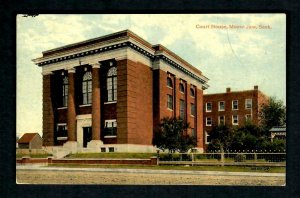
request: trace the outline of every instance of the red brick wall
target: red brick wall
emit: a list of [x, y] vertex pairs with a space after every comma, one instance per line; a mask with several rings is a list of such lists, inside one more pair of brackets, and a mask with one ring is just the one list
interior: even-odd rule
[[117, 95], [118, 99], [117, 104], [117, 142], [120, 144], [124, 144], [128, 142], [127, 129], [128, 125], [127, 114], [127, 86], [127, 78], [128, 80], [127, 71], [127, 59], [123, 60], [117, 61]]
[[[170, 73], [170, 74], [162, 70], [154, 70], [154, 81], [155, 79], [154, 86], [154, 99], [160, 102], [154, 102], [154, 110], [156, 118], [155, 117], [154, 127], [157, 127], [160, 120], [165, 117], [172, 117], [174, 116], [179, 117], [180, 109], [180, 98], [186, 102], [186, 111], [185, 113], [187, 121], [190, 123], [191, 127], [195, 129], [195, 131], [197, 138], [197, 147], [203, 148], [203, 107], [202, 103], [203, 99], [203, 90], [195, 88], [195, 98], [191, 97], [190, 90], [191, 86], [189, 82], [182, 81], [185, 87], [185, 93], [181, 93], [179, 90], [180, 79]], [[167, 108], [167, 94], [173, 95], [173, 103], [174, 107], [173, 112]], [[173, 90], [167, 86], [167, 77], [171, 77], [173, 84]], [[195, 110], [196, 108], [195, 117], [191, 116], [191, 103], [195, 103]], [[188, 130], [188, 133], [191, 134], [191, 130]]]
[[132, 106], [128, 104], [128, 118], [131, 114], [135, 114], [135, 121], [135, 125], [132, 124], [133, 130], [128, 130], [129, 143], [137, 144], [150, 145], [152, 144], [153, 130], [153, 114], [152, 110], [153, 108], [152, 104], [153, 100], [152, 101], [153, 95], [153, 78], [152, 69], [148, 66], [145, 65], [138, 62], [135, 62], [128, 60], [127, 64], [127, 68], [129, 72], [128, 79], [128, 85], [129, 95], [128, 99], [129, 104], [132, 103]]
[[53, 76], [51, 75], [44, 75], [43, 78], [43, 145], [46, 146], [50, 146], [54, 145], [54, 113], [52, 103], [52, 89], [51, 83]]
[[153, 108], [152, 104], [153, 92], [152, 94], [153, 86], [153, 76], [151, 68], [138, 62], [137, 63], [130, 60], [122, 60], [117, 62], [118, 68], [118, 91], [117, 114], [117, 121], [118, 125], [117, 127], [118, 133], [117, 142], [120, 143], [152, 145], [153, 127], [153, 114], [152, 112]]
[[[218, 116], [225, 116], [225, 124], [231, 126], [232, 124], [232, 115], [238, 115], [238, 126], [242, 126], [245, 122], [245, 118], [246, 114], [252, 114], [252, 121], [254, 124], [258, 124], [258, 115], [260, 103], [267, 102], [267, 97], [259, 92], [256, 88], [253, 90], [233, 92], [229, 92], [218, 94], [212, 94], [204, 95], [203, 108], [203, 115], [204, 131], [209, 132], [214, 125], [218, 125]], [[252, 109], [245, 109], [245, 100], [252, 98]], [[218, 101], [225, 101], [225, 111], [218, 111]], [[238, 110], [232, 110], [232, 100], [238, 100]], [[212, 112], [206, 112], [206, 102], [212, 102]], [[212, 117], [212, 122], [213, 126], [206, 126], [206, 117]]]

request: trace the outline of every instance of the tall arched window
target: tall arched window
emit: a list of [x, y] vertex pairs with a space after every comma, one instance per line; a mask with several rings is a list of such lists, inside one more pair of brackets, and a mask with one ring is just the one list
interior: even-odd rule
[[167, 86], [171, 88], [173, 87], [172, 79], [169, 77], [167, 77]]
[[82, 104], [91, 104], [92, 102], [92, 75], [90, 71], [88, 71], [83, 75], [82, 86], [82, 95], [83, 97]]
[[117, 99], [117, 68], [115, 67], [113, 67], [109, 69], [107, 75], [107, 101], [109, 102], [116, 101]]
[[67, 107], [68, 105], [68, 77], [66, 76], [63, 77], [62, 88], [62, 105], [63, 107]]
[[193, 97], [195, 97], [195, 92], [193, 88], [190, 88], [190, 95]]

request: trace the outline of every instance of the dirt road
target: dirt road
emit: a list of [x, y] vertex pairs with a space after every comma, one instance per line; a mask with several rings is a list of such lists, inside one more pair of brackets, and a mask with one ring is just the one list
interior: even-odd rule
[[147, 185], [236, 185], [259, 186], [281, 186], [285, 185], [285, 177], [277, 177], [247, 176], [227, 176], [205, 175], [174, 174], [152, 174], [130, 173], [92, 172], [86, 172], [74, 171], [70, 172], [52, 171], [39, 171], [17, 170], [17, 175], [16, 173], [18, 183], [41, 184], [109, 184], [136, 185], [140, 184]]

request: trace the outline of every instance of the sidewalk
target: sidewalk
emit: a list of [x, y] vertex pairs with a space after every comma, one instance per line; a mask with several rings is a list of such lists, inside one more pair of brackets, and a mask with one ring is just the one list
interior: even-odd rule
[[160, 170], [142, 169], [110, 168], [80, 168], [58, 167], [47, 167], [39, 165], [16, 165], [16, 170], [38, 171], [59, 171], [70, 172], [74, 171], [79, 172], [77, 171], [84, 172], [102, 172], [123, 173], [133, 173], [154, 174], [174, 174], [195, 175], [206, 175], [227, 176], [244, 176], [265, 177], [284, 177], [287, 175], [284, 173], [272, 173], [250, 172], [236, 172], [214, 171], [197, 171], [175, 170]]

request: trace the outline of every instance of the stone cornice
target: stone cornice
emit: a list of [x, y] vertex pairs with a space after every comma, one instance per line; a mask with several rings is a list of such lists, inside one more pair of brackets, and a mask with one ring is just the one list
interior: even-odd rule
[[55, 58], [55, 57], [49, 59], [49, 57], [35, 59], [33, 60], [35, 64], [42, 67], [48, 65], [65, 61], [69, 61], [75, 59], [92, 55], [95, 55], [100, 54], [106, 52], [112, 51], [123, 48], [130, 48], [134, 50], [140, 54], [147, 57], [152, 61], [157, 60], [161, 60], [163, 61], [172, 67], [191, 77], [199, 82], [203, 84], [203, 89], [209, 88], [207, 87], [209, 86], [205, 83], [209, 80], [204, 76], [202, 76], [196, 75], [180, 62], [171, 58], [166, 55], [162, 53], [158, 54], [159, 55], [154, 55], [154, 51], [142, 45], [136, 44], [138, 43], [131, 39], [128, 41], [129, 40], [119, 43], [113, 44], [92, 49], [80, 52], [75, 52], [72, 54], [67, 55]]

